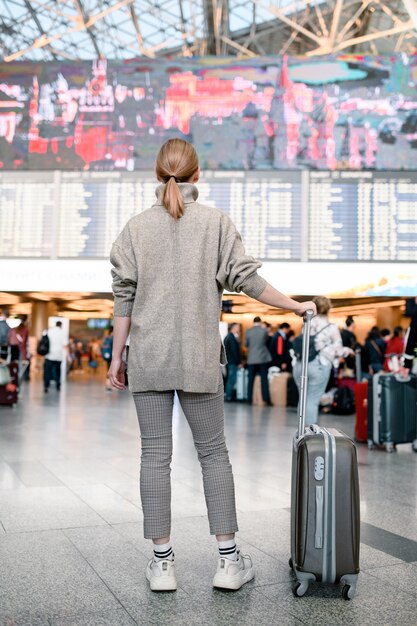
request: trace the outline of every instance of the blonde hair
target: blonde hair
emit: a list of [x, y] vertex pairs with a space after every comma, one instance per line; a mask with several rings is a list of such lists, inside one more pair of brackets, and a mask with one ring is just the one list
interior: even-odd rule
[[175, 138], [169, 140], [162, 145], [157, 156], [155, 169], [158, 180], [166, 184], [162, 201], [169, 214], [176, 220], [182, 217], [184, 213], [184, 203], [177, 183], [186, 182], [195, 174], [198, 169], [199, 165], [197, 153], [192, 145], [184, 140]]
[[317, 310], [317, 314], [326, 315], [330, 310], [332, 306], [331, 300], [324, 296], [316, 296], [318, 297], [314, 297], [312, 301], [316, 304]]

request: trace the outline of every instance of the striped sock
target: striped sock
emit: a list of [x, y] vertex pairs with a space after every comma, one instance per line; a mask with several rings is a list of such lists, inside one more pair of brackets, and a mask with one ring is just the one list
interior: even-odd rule
[[219, 553], [220, 557], [228, 559], [234, 561], [238, 559], [238, 554], [235, 539], [223, 541], [218, 541], [218, 545]]
[[154, 561], [157, 562], [163, 560], [174, 560], [174, 555], [171, 544], [167, 543], [168, 544], [154, 544]]

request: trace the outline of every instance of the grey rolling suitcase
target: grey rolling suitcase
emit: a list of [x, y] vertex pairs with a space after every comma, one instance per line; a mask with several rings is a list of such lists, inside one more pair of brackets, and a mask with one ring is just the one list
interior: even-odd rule
[[317, 425], [305, 427], [307, 392], [307, 373], [311, 312], [307, 312], [303, 335], [302, 369], [301, 374], [298, 430], [293, 439], [291, 502], [291, 554], [290, 565], [297, 579], [293, 589], [294, 595], [299, 598], [305, 594], [311, 581], [342, 584], [342, 596], [347, 600], [354, 597], [359, 570], [360, 516], [359, 503], [359, 487], [356, 449], [353, 441], [342, 432], [332, 428], [322, 428]]
[[374, 375], [368, 386], [368, 446], [371, 450], [375, 445], [383, 445], [388, 452], [393, 452], [397, 444], [406, 443], [412, 443], [413, 450], [417, 452], [417, 377], [412, 374], [406, 377], [394, 374], [380, 372]]
[[246, 401], [248, 397], [248, 369], [240, 368], [237, 373], [236, 388], [236, 399], [240, 401]]

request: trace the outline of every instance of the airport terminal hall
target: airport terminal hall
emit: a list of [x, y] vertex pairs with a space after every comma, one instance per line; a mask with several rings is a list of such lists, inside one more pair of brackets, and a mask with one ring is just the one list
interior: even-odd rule
[[0, 626], [417, 626], [417, 0], [0, 0]]

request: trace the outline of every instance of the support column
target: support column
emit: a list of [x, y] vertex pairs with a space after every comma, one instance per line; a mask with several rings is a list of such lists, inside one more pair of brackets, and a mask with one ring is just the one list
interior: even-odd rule
[[31, 324], [30, 332], [30, 336], [39, 339], [43, 331], [48, 328], [48, 318], [57, 314], [57, 306], [55, 302], [49, 302], [37, 301], [32, 303]]

